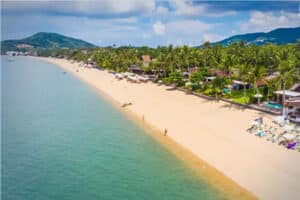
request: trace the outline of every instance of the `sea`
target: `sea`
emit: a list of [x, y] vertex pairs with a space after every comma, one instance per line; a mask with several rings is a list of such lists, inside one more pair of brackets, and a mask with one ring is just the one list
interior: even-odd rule
[[57, 66], [32, 57], [20, 56], [13, 57], [1, 56], [1, 172], [1, 196], [3, 200], [126, 200], [192, 200], [196, 199], [207, 200], [225, 199], [224, 195], [215, 187], [208, 183], [206, 179], [191, 169], [187, 163], [177, 157], [149, 134], [103, 97], [97, 91]]

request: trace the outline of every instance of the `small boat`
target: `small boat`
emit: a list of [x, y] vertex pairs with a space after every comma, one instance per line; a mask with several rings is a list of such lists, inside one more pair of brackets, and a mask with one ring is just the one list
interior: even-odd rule
[[63, 74], [64, 74], [68, 73], [64, 71]]

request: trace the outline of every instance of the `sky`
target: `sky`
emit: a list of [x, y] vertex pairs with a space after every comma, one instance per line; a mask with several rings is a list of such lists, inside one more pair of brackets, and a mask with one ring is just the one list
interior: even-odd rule
[[42, 0], [40, 1], [1, 1], [1, 40], [12, 39], [18, 39], [26, 37], [38, 32], [54, 32], [84, 40], [100, 46], [118, 45], [147, 46], [155, 47], [159, 45], [187, 45], [194, 46], [199, 45], [206, 41], [212, 42], [221, 40], [232, 35], [255, 32], [267, 32], [280, 27], [300, 27], [300, 1], [207, 1], [175, 0], [105, 0], [91, 1], [87, 0], [75, 1], [50, 1]]

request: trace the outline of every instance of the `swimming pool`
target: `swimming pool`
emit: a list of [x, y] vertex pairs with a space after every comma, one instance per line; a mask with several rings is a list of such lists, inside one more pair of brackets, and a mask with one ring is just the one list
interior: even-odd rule
[[223, 91], [225, 93], [230, 93], [231, 91], [232, 90], [228, 88], [224, 88]]
[[274, 109], [280, 110], [284, 107], [280, 104], [271, 102], [269, 102], [265, 104], [267, 107]]

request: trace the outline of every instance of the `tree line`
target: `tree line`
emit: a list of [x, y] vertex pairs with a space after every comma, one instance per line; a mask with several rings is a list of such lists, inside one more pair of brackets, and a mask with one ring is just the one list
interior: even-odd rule
[[[266, 76], [277, 73], [276, 79], [268, 80], [266, 87], [267, 95], [272, 96], [272, 91], [289, 88], [300, 79], [300, 39], [296, 44], [278, 45], [272, 44], [268, 44], [260, 46], [252, 45], [248, 45], [243, 41], [231, 44], [227, 46], [213, 45], [208, 42], [204, 43], [200, 48], [196, 48], [187, 46], [158, 46], [157, 48], [143, 47], [110, 47], [89, 49], [85, 50], [79, 49], [60, 49], [44, 50], [37, 53], [41, 56], [61, 56], [70, 59], [86, 62], [92, 60], [100, 67], [114, 70], [119, 72], [128, 71], [130, 66], [134, 64], [139, 66], [147, 72], [152, 72], [157, 74], [161, 80], [181, 86], [185, 85], [186, 81], [182, 72], [187, 72], [192, 68], [198, 68], [187, 78], [191, 85], [191, 89], [196, 90], [201, 89], [201, 83], [205, 76], [213, 75], [214, 72], [219, 71], [228, 76], [219, 76], [210, 84], [211, 92], [218, 95], [222, 93], [222, 89], [233, 79], [251, 83], [253, 90], [259, 92], [257, 85]], [[148, 67], [143, 67], [141, 60], [141, 55], [149, 55], [152, 59]], [[247, 89], [244, 87], [244, 96], [246, 96]]]

